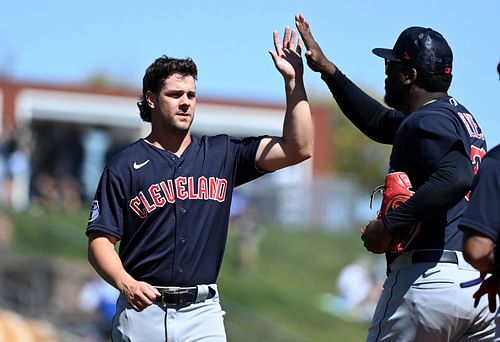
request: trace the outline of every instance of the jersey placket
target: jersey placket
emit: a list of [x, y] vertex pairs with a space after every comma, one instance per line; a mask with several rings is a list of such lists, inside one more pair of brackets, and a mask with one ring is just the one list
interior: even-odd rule
[[[186, 245], [186, 238], [184, 234], [185, 229], [183, 229], [184, 221], [184, 217], [187, 213], [186, 204], [186, 199], [181, 199], [178, 195], [180, 191], [177, 187], [176, 183], [176, 190], [177, 198], [175, 202], [175, 244], [174, 251], [173, 272], [181, 278], [181, 275], [184, 271], [184, 266], [182, 258], [183, 253], [182, 250]], [[171, 159], [175, 165], [174, 171], [173, 178], [176, 179], [183, 176], [184, 171], [183, 166], [184, 159], [176, 156], [172, 156]]]

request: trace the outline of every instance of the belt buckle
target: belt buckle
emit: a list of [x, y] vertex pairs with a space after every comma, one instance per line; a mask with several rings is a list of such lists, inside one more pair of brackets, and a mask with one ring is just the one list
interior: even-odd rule
[[179, 293], [180, 287], [172, 286], [168, 286], [170, 287], [161, 287], [160, 289], [162, 293], [175, 294]]
[[[160, 293], [161, 291], [161, 296], [160, 301], [162, 305], [166, 307], [179, 308], [189, 305], [189, 303], [187, 303], [181, 302], [181, 298], [180, 295], [183, 294], [187, 293], [190, 291], [188, 289], [184, 289], [180, 287], [176, 287], [172, 286], [173, 287], [165, 287], [161, 288]], [[170, 300], [175, 297], [175, 301]]]

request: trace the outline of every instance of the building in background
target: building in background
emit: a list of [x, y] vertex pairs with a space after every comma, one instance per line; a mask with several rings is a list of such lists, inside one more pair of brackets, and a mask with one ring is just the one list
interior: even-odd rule
[[[0, 79], [0, 136], [2, 140], [17, 147], [3, 154], [2, 161], [8, 161], [15, 151], [18, 172], [11, 173], [9, 198], [2, 199], [3, 203], [12, 209], [21, 210], [33, 205], [56, 207], [71, 210], [86, 206], [94, 191], [105, 162], [125, 145], [145, 135], [149, 130], [149, 124], [141, 121], [136, 104], [140, 91], [138, 90], [28, 83]], [[338, 185], [332, 184], [331, 173], [332, 158], [330, 138], [332, 132], [330, 107], [312, 105], [315, 136], [315, 151], [312, 159], [298, 165], [278, 171], [242, 187], [259, 205], [262, 217], [289, 225], [306, 225], [336, 229], [347, 222], [352, 226], [352, 219], [359, 215], [356, 209], [358, 195], [354, 185], [344, 181], [338, 181]], [[192, 132], [198, 135], [225, 133], [236, 136], [259, 135], [281, 135], [285, 107], [279, 104], [251, 102], [199, 97]], [[0, 163], [0, 171], [5, 170], [8, 163]], [[2, 180], [6, 179], [5, 172], [0, 172]], [[23, 164], [23, 157], [30, 162]]]

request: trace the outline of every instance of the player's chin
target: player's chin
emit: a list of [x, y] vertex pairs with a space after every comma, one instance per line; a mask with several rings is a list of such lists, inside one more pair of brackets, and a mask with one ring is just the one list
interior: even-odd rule
[[177, 133], [180, 134], [184, 134], [188, 132], [189, 132], [192, 122], [190, 119], [189, 121], [181, 122], [177, 122], [177, 123], [174, 128]]
[[190, 116], [186, 115], [182, 116], [178, 116], [176, 119], [176, 120], [175, 124], [178, 129], [189, 129], [193, 121], [193, 117], [189, 115]]

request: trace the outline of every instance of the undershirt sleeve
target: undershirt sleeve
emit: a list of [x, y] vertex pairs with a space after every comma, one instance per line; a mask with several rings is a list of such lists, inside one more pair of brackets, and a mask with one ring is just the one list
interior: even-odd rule
[[456, 149], [453, 149], [445, 155], [439, 163], [436, 169], [425, 183], [416, 191], [412, 197], [395, 209], [388, 212], [383, 219], [384, 224], [386, 228], [392, 231], [409, 226], [418, 222], [453, 204], [464, 196], [470, 188], [473, 180], [473, 168], [471, 162], [463, 153]]
[[322, 78], [329, 88], [334, 98], [342, 111], [354, 125], [368, 137], [377, 142], [387, 144], [392, 144], [396, 132], [401, 122], [405, 117], [404, 113], [394, 110], [385, 107], [358, 87], [337, 68], [334, 75], [322, 74]]

